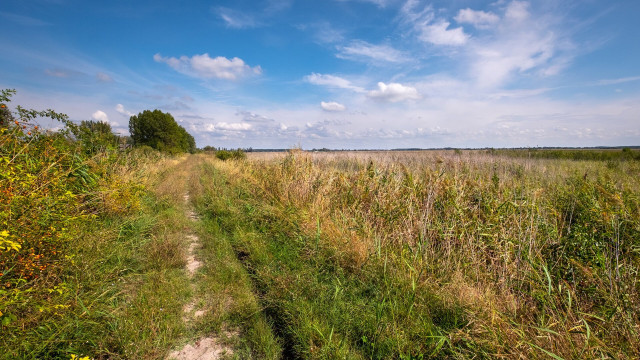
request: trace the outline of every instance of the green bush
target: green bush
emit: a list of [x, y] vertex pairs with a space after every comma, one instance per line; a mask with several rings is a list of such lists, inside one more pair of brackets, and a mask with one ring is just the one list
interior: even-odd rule
[[225, 161], [229, 159], [237, 160], [244, 159], [246, 158], [246, 154], [240, 149], [236, 149], [238, 150], [219, 150], [215, 152], [216, 157], [221, 160]]

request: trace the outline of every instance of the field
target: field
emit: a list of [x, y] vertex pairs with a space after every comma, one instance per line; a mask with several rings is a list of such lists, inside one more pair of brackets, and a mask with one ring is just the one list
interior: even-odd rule
[[635, 358], [640, 356], [638, 273], [640, 251], [639, 164], [633, 160], [617, 162], [525, 159], [493, 155], [486, 151], [370, 152], [309, 153], [294, 151], [287, 154], [251, 154], [246, 162], [208, 161], [201, 182], [206, 190], [198, 209], [226, 230], [237, 255], [251, 275], [268, 318], [283, 343], [285, 355], [300, 358]]
[[[170, 350], [212, 335], [230, 358], [369, 359], [468, 359], [475, 358], [580, 359], [585, 358], [628, 359], [640, 357], [640, 162], [628, 155], [595, 160], [534, 157], [488, 150], [341, 152], [307, 152], [295, 149], [285, 153], [249, 153], [246, 159], [222, 161], [211, 154], [166, 156], [145, 150], [107, 155], [99, 153], [83, 160], [96, 184], [58, 192], [46, 220], [33, 204], [34, 223], [66, 219], [57, 241], [64, 256], [53, 255], [46, 240], [32, 255], [26, 247], [5, 251], [3, 261], [24, 261], [15, 254], [50, 257], [46, 267], [22, 278], [6, 270], [0, 275], [7, 286], [0, 294], [3, 321], [0, 358], [165, 358]], [[53, 195], [18, 189], [7, 175], [3, 179], [26, 205]], [[194, 256], [203, 264], [192, 277], [185, 269], [189, 256], [189, 235], [201, 239]], [[35, 228], [32, 239], [47, 239], [47, 228]], [[7, 156], [15, 167], [14, 177], [19, 175], [18, 156]], [[189, 220], [189, 207], [197, 214]], [[11, 234], [25, 228], [15, 225]], [[194, 307], [204, 315], [195, 318]]]

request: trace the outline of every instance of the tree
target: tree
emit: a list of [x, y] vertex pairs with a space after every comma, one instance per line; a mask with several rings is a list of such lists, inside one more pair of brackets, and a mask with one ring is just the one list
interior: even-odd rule
[[78, 135], [79, 140], [81, 141], [86, 152], [92, 154], [110, 148], [115, 148], [118, 143], [117, 135], [113, 134], [111, 126], [107, 122], [83, 120], [79, 126]]
[[189, 152], [193, 153], [196, 150], [194, 138], [182, 127], [176, 122], [172, 115], [156, 109], [155, 111], [146, 110], [130, 118], [129, 127], [134, 146], [146, 145], [158, 150], [172, 153]]

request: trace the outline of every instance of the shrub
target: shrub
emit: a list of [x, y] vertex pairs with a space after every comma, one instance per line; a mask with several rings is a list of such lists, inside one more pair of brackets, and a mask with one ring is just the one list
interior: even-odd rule
[[238, 150], [219, 150], [215, 152], [216, 157], [221, 160], [225, 161], [229, 159], [237, 160], [244, 159], [246, 158], [246, 154], [240, 149], [236, 149]]

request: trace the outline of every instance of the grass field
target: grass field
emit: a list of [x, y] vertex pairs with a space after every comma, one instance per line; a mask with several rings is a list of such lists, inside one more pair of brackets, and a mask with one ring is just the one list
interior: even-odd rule
[[601, 161], [525, 159], [493, 155], [483, 151], [368, 152], [312, 153], [293, 151], [287, 154], [250, 154], [248, 162], [207, 161], [201, 182], [206, 190], [198, 208], [228, 234], [234, 250], [250, 274], [264, 310], [282, 344], [286, 358], [637, 358], [640, 354], [638, 272], [640, 264], [639, 163], [634, 161], [619, 161], [615, 167]]
[[[47, 280], [17, 280], [0, 293], [3, 307], [0, 358], [23, 358], [164, 359], [171, 350], [206, 336], [217, 336], [232, 351], [226, 358], [254, 359], [470, 359], [474, 358], [537, 359], [631, 359], [640, 357], [640, 168], [640, 163], [631, 157], [600, 160], [547, 159], [488, 151], [308, 152], [293, 150], [287, 153], [249, 153], [246, 159], [221, 160], [210, 154], [165, 157], [152, 152], [133, 152], [116, 161], [95, 156], [84, 162], [107, 174], [90, 194], [71, 198], [61, 192], [61, 201], [80, 205], [54, 208], [73, 220], [63, 239], [65, 257], [39, 273]], [[186, 271], [188, 234], [198, 235], [201, 245], [195, 252], [203, 265], [191, 279]], [[184, 307], [193, 302], [205, 315], [189, 323], [184, 320]], [[199, 217], [191, 222], [184, 212], [191, 205]], [[34, 196], [23, 198], [38, 213]], [[185, 194], [191, 194], [189, 205], [184, 203]], [[4, 270], [4, 282], [12, 274]]]

